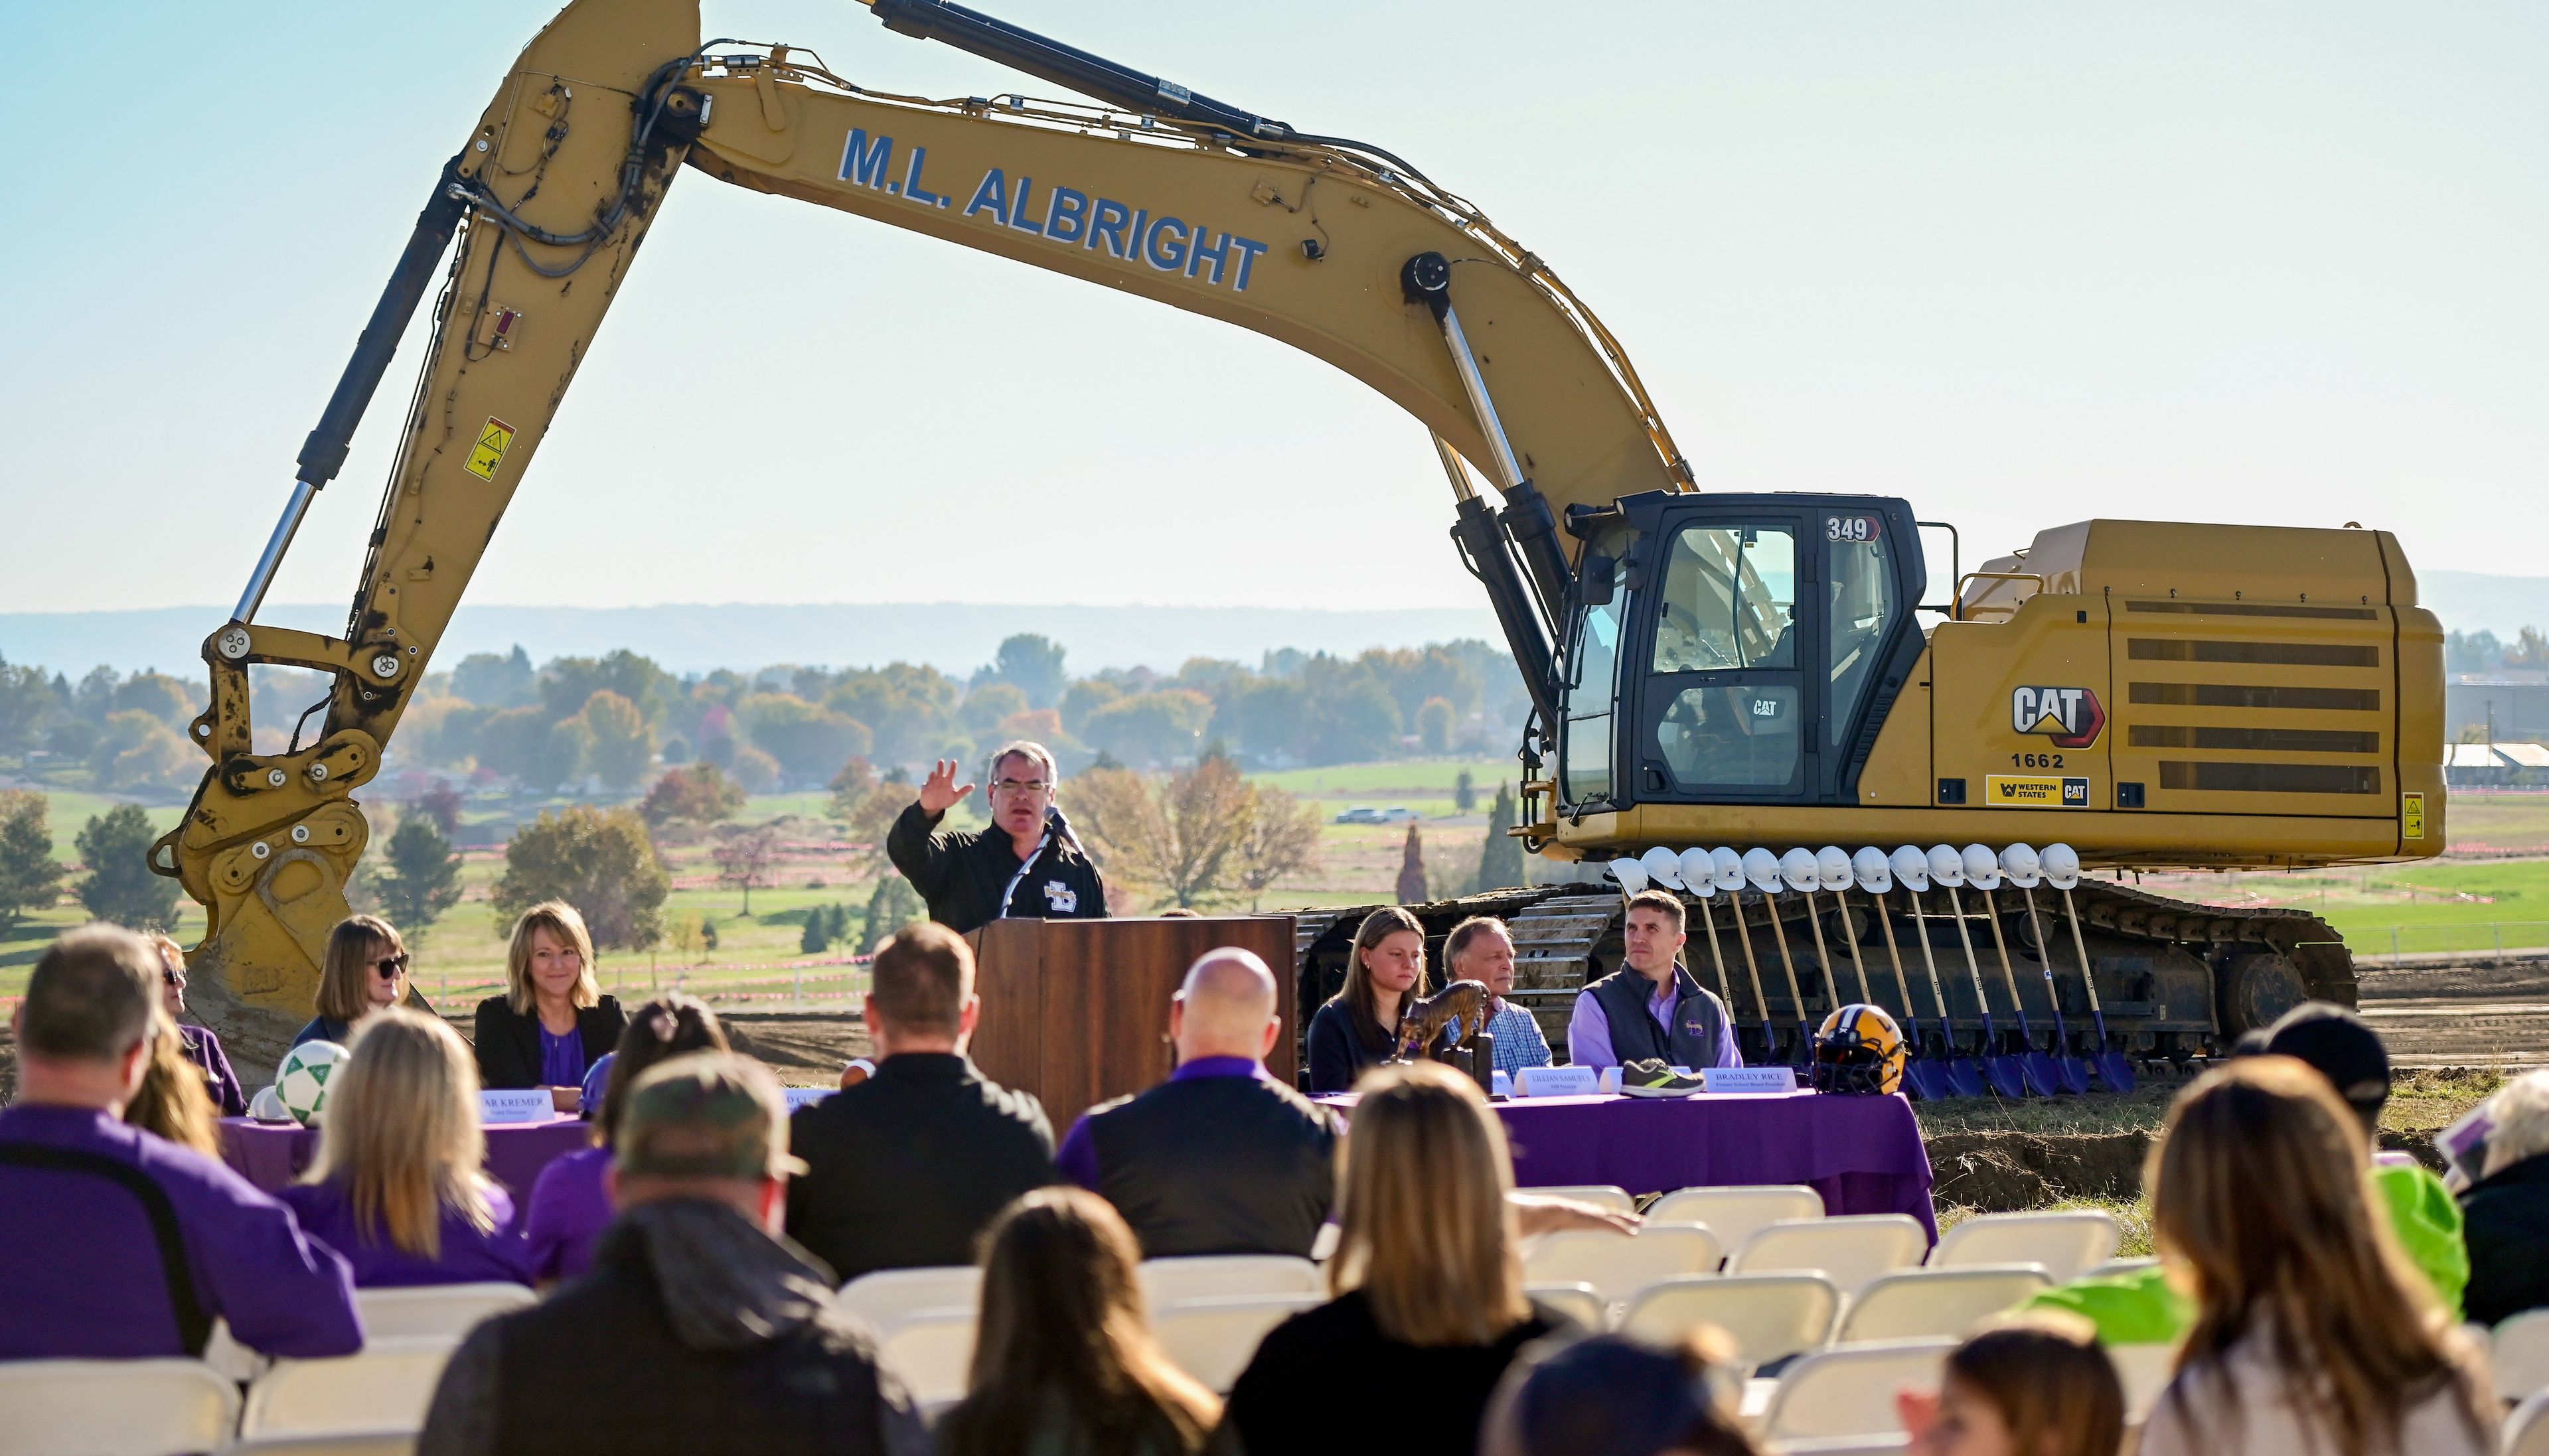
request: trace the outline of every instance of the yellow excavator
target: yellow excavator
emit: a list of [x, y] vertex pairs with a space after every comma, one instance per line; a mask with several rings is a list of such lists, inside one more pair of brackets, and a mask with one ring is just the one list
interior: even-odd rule
[[[675, 180], [686, 168], [1110, 287], [1278, 338], [1367, 382], [1430, 430], [1454, 497], [1454, 544], [1494, 609], [1536, 708], [1520, 752], [1523, 842], [1546, 861], [1619, 861], [1618, 876], [1679, 888], [1708, 921], [1694, 952], [1747, 1024], [1752, 1057], [1802, 1056], [1806, 1026], [1843, 999], [1878, 1000], [1919, 1027], [1938, 1062], [2198, 1052], [2310, 992], [2351, 1000], [2351, 961], [2315, 917], [2176, 903], [2123, 886], [2121, 872], [2164, 866], [2291, 866], [2417, 859], [2441, 847], [2441, 631], [2389, 532], [2093, 520], [2040, 532], [2029, 549], [1963, 573], [1952, 533], [1894, 498], [1701, 491], [1618, 341], [1548, 266], [1463, 199], [1379, 145], [1306, 132], [942, 0], [865, 0], [887, 29], [958, 46], [1086, 99], [918, 98], [855, 85], [802, 48], [702, 40], [696, 0], [574, 0], [526, 46], [441, 174], [299, 463], [289, 500], [231, 617], [204, 644], [214, 691], [190, 733], [213, 767], [151, 863], [210, 910], [196, 975], [256, 1048], [308, 1014], [321, 952], [368, 834], [352, 794], [372, 777], [485, 549]], [[431, 293], [430, 338], [341, 636], [258, 624], [260, 602], [313, 499], [335, 475], [402, 331]], [[1523, 944], [1522, 995], [1548, 1017], [1616, 958], [1618, 891], [1580, 883], [1510, 889], [1418, 909], [1437, 935], [1473, 910], [1507, 915]], [[261, 663], [331, 674], [324, 725], [280, 754], [254, 751], [246, 674]], [[1301, 919], [1303, 994], [1333, 986], [1351, 914]], [[2027, 842], [2059, 841], [2043, 864], [2119, 871], [2116, 883], [2061, 869], [2039, 914]], [[1956, 578], [1932, 597], [1923, 533], [1937, 531]], [[1831, 877], [1843, 844], [1888, 861], [1886, 874]], [[1938, 880], [1924, 881], [1895, 844], [1935, 844]], [[2013, 866], [1999, 898], [1982, 860]]]

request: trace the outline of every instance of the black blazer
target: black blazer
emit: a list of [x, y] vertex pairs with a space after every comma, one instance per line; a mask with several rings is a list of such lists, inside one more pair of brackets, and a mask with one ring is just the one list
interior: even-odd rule
[[[526, 1089], [539, 1086], [542, 1064], [537, 1014], [514, 1013], [505, 994], [482, 1000], [476, 1011], [474, 1049], [482, 1084], [488, 1089]], [[596, 1007], [578, 1010], [577, 1022], [588, 1067], [614, 1050], [627, 1019], [615, 997], [605, 993]]]

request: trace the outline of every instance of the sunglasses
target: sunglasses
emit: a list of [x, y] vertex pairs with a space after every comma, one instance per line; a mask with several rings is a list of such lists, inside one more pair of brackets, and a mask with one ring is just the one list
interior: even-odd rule
[[372, 961], [372, 969], [384, 979], [394, 978], [406, 972], [411, 957], [405, 952]]

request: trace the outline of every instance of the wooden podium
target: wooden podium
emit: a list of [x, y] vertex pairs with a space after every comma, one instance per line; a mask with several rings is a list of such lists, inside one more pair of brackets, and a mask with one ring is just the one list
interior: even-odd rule
[[969, 1051], [985, 1077], [1034, 1093], [1044, 1104], [1058, 1138], [1088, 1106], [1156, 1085], [1168, 1076], [1175, 1056], [1166, 1033], [1172, 1000], [1190, 964], [1213, 948], [1238, 947], [1260, 955], [1274, 973], [1283, 1031], [1266, 1059], [1271, 1072], [1288, 1085], [1295, 1081], [1294, 922], [1287, 914], [1212, 919], [998, 920], [966, 937], [975, 949], [982, 1015]]

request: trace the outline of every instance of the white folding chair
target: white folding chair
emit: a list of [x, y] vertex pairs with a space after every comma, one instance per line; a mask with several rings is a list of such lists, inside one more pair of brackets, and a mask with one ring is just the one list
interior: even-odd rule
[[1623, 1214], [1633, 1214], [1637, 1211], [1634, 1197], [1621, 1187], [1611, 1185], [1585, 1186], [1547, 1186], [1517, 1189], [1522, 1194], [1560, 1198], [1590, 1204]]
[[425, 1336], [459, 1339], [483, 1319], [536, 1302], [534, 1292], [523, 1286], [507, 1283], [474, 1283], [470, 1284], [357, 1290], [356, 1303], [367, 1340]]
[[249, 1386], [238, 1429], [241, 1436], [342, 1434], [421, 1429], [436, 1383], [457, 1341], [450, 1337], [418, 1337], [375, 1339], [354, 1356], [320, 1359], [280, 1359]]
[[413, 1456], [420, 1433], [413, 1431], [380, 1431], [376, 1432], [307, 1436], [261, 1437], [237, 1442], [222, 1448], [218, 1456]]
[[1797, 1439], [1771, 1442], [1765, 1447], [1770, 1456], [1895, 1456], [1909, 1449], [1910, 1437], [1903, 1435], [1891, 1437], [1882, 1436]]
[[2081, 1278], [2107, 1279], [2141, 1273], [2158, 1267], [2160, 1261], [2155, 1257], [2145, 1256], [2130, 1258], [2111, 1258], [2087, 1271]]
[[2120, 1234], [2113, 1217], [2097, 1210], [1979, 1215], [1944, 1231], [1927, 1263], [1934, 1267], [1985, 1264], [2036, 1263], [2042, 1266], [2056, 1283], [2067, 1283], [2112, 1256]]
[[164, 1456], [212, 1450], [231, 1437], [241, 1404], [237, 1389], [201, 1361], [174, 1358], [124, 1360], [42, 1360], [0, 1363], [0, 1446], [15, 1456]]
[[1948, 1339], [1889, 1341], [1835, 1347], [1804, 1354], [1783, 1373], [1768, 1400], [1761, 1433], [1770, 1440], [1889, 1437], [1902, 1432], [1895, 1402], [1896, 1391], [1907, 1386], [1935, 1391], [1939, 1382], [1942, 1362], [1958, 1342]]
[[2526, 1398], [2507, 1417], [2502, 1429], [2500, 1450], [2502, 1456], [2549, 1456], [2549, 1391], [2540, 1391]]
[[2135, 1343], [2131, 1344], [2110, 1344], [2105, 1347], [2118, 1373], [2124, 1397], [2127, 1423], [2136, 1426], [2145, 1420], [2173, 1377], [2177, 1346], [2173, 1343]]
[[1698, 1223], [1708, 1226], [1729, 1249], [1738, 1247], [1757, 1229], [1772, 1223], [1823, 1218], [1826, 1213], [1820, 1194], [1805, 1185], [1765, 1185], [1757, 1186], [1694, 1187], [1666, 1193], [1646, 1211], [1647, 1222], [1661, 1224]]
[[2039, 1264], [2012, 1264], [1901, 1270], [1877, 1276], [1858, 1291], [1834, 1336], [1834, 1343], [1964, 1335], [1977, 1323], [2052, 1287], [2053, 1281]]
[[1852, 1292], [1880, 1274], [1920, 1265], [1928, 1240], [1918, 1222], [1906, 1215], [1867, 1215], [1781, 1222], [1757, 1229], [1727, 1261], [1727, 1273], [1820, 1271], [1845, 1293]]
[[1631, 1299], [1619, 1326], [1621, 1333], [1658, 1344], [1675, 1342], [1697, 1325], [1712, 1325], [1724, 1330], [1736, 1346], [1736, 1357], [1749, 1369], [1826, 1343], [1843, 1299], [1831, 1280], [1813, 1272], [1678, 1278], [1648, 1285]]
[[979, 1306], [981, 1271], [977, 1266], [965, 1265], [876, 1271], [849, 1281], [834, 1297], [833, 1309], [859, 1318], [879, 1330], [917, 1311], [974, 1310]]
[[1293, 1295], [1324, 1295], [1324, 1274], [1314, 1262], [1294, 1256], [1244, 1254], [1148, 1259], [1138, 1266], [1148, 1308], [1156, 1312], [1170, 1305], [1196, 1300]]
[[1711, 1231], [1694, 1226], [1652, 1229], [1631, 1236], [1598, 1229], [1563, 1230], [1535, 1239], [1524, 1252], [1525, 1278], [1530, 1283], [1583, 1283], [1591, 1285], [1607, 1303], [1618, 1304], [1646, 1285], [1662, 1279], [1705, 1273], [1717, 1268], [1723, 1248]]
[[1573, 1320], [1589, 1333], [1603, 1332], [1609, 1326], [1608, 1306], [1591, 1284], [1580, 1282], [1557, 1283], [1527, 1283], [1524, 1293], [1530, 1298]]
[[1170, 1305], [1155, 1312], [1152, 1320], [1153, 1336], [1164, 1353], [1194, 1379], [1216, 1393], [1229, 1392], [1269, 1331], [1294, 1314], [1324, 1303], [1323, 1295], [1298, 1293], [1256, 1297], [1206, 1299]]
[[900, 1376], [913, 1399], [924, 1407], [948, 1404], [963, 1399], [968, 1389], [977, 1322], [974, 1311], [939, 1309], [907, 1313], [885, 1327], [879, 1337], [879, 1360]]
[[2533, 1310], [2509, 1318], [2493, 1328], [2489, 1341], [2498, 1396], [2508, 1402], [2520, 1402], [2549, 1387], [2549, 1310]]

